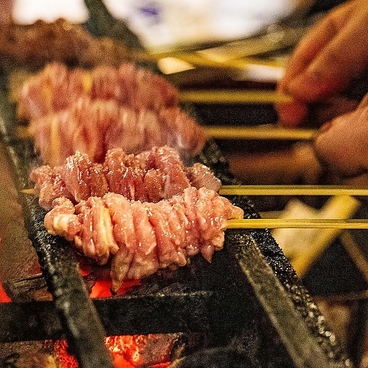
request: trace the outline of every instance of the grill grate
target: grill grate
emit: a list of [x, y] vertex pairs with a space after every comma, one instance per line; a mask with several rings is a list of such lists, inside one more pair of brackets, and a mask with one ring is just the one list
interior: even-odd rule
[[[50, 236], [43, 227], [44, 211], [38, 206], [37, 199], [28, 195], [23, 195], [23, 204], [27, 229], [49, 290], [53, 298], [53, 302], [12, 303], [8, 305], [0, 305], [0, 313], [10, 317], [0, 320], [1, 342], [22, 341], [33, 339], [59, 338], [65, 336], [81, 367], [108, 367], [113, 365], [102, 340], [105, 335], [165, 333], [203, 334], [203, 345], [199, 352], [185, 352], [185, 356], [173, 363], [173, 367], [241, 367], [347, 367], [351, 364], [339, 346], [335, 344], [333, 334], [326, 327], [322, 316], [297, 278], [289, 263], [267, 230], [251, 231], [235, 230], [227, 231], [224, 250], [215, 254], [211, 264], [196, 256], [190, 266], [173, 271], [163, 271], [147, 279], [123, 296], [91, 301], [71, 245], [61, 238]], [[38, 161], [32, 153], [32, 145], [30, 141], [14, 138], [14, 112], [4, 93], [0, 97], [2, 118], [0, 128], [3, 134], [3, 144], [8, 152], [17, 182], [17, 190], [29, 187], [28, 172]], [[207, 165], [220, 177], [225, 185], [235, 181], [214, 142], [209, 142], [198, 159]], [[248, 217], [258, 217], [253, 205], [245, 198], [232, 198], [233, 202], [243, 208]]]

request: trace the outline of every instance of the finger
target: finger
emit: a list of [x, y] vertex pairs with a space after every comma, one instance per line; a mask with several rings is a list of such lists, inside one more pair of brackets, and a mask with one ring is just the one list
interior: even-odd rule
[[329, 170], [343, 177], [351, 177], [359, 175], [368, 170], [368, 106], [358, 109], [348, 114], [341, 116], [326, 124], [320, 129], [320, 132], [316, 138], [314, 144], [316, 154], [322, 163], [324, 163]]
[[306, 120], [307, 114], [308, 109], [306, 104], [302, 102], [294, 101], [293, 102], [280, 104], [275, 104], [275, 108], [277, 112], [279, 120], [279, 124], [285, 127], [297, 127], [301, 125]]
[[343, 96], [334, 96], [325, 101], [318, 103], [314, 103], [309, 106], [308, 118], [307, 119], [308, 123], [315, 125], [321, 125], [324, 123], [332, 120], [339, 116], [346, 114], [356, 109], [359, 105], [359, 101], [349, 99]]
[[347, 86], [350, 81], [360, 75], [366, 68], [368, 64], [368, 34], [364, 28], [356, 24], [366, 24], [368, 21], [368, 13], [363, 15], [364, 20], [360, 19], [356, 19], [345, 27], [343, 31], [336, 35], [318, 54], [303, 72], [290, 81], [288, 85], [288, 92], [300, 98], [302, 96], [307, 101], [313, 101], [327, 97], [330, 93], [340, 91]]
[[305, 71], [320, 51], [336, 36], [337, 30], [330, 20], [326, 18], [317, 26], [310, 31], [300, 42], [292, 54], [287, 64], [286, 71], [281, 83], [287, 84], [296, 76]]
[[296, 76], [305, 71], [316, 56], [338, 33], [346, 23], [347, 15], [350, 11], [351, 6], [345, 6], [342, 8], [337, 8], [334, 12], [329, 14], [313, 27], [300, 42], [292, 54], [289, 60], [284, 77], [281, 82], [286, 84]]
[[307, 104], [296, 100], [290, 103], [275, 104], [275, 108], [279, 119], [279, 124], [282, 126], [291, 128], [298, 127], [302, 125], [315, 126], [320, 126], [324, 123], [330, 121], [338, 116], [346, 114], [358, 108], [368, 106], [368, 95], [360, 102], [356, 100], [351, 100], [343, 96], [335, 96], [323, 102], [319, 103]]

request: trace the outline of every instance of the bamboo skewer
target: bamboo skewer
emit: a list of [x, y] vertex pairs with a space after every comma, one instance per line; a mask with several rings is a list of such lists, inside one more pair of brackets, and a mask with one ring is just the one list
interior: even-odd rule
[[240, 139], [269, 140], [312, 140], [318, 131], [314, 129], [291, 129], [276, 127], [245, 127], [223, 126], [210, 126], [208, 127], [204, 127], [207, 136], [218, 139]]
[[[244, 195], [251, 196], [327, 196], [340, 195], [363, 196], [368, 196], [368, 189], [345, 186], [332, 186], [327, 185], [323, 186], [317, 185], [301, 185], [297, 186], [289, 185], [223, 185], [220, 189], [219, 194], [225, 196], [240, 196]], [[24, 194], [35, 195], [34, 188], [28, 188], [19, 191]]]
[[310, 219], [257, 219], [251, 218], [253, 219], [229, 220], [227, 223], [227, 229], [263, 229], [267, 228], [272, 229], [283, 228], [326, 229], [368, 229], [368, 219], [318, 219], [314, 218]]
[[[368, 219], [352, 220], [354, 219], [285, 219], [281, 218], [277, 219], [252, 218], [250, 219], [245, 219], [231, 220], [227, 221], [227, 229], [263, 229], [267, 228], [271, 229], [284, 228], [304, 228], [308, 229], [312, 228], [317, 229], [368, 229]], [[21, 191], [24, 194], [34, 195], [34, 189], [26, 189]]]
[[[291, 129], [276, 127], [245, 127], [223, 126], [202, 126], [207, 136], [212, 138], [230, 140], [236, 139], [247, 140], [245, 139], [254, 140], [312, 140], [315, 136], [318, 130], [312, 129]], [[17, 137], [22, 138], [30, 138], [31, 136], [27, 127], [22, 126], [18, 126], [16, 130]]]
[[220, 195], [231, 195], [264, 196], [326, 196], [339, 195], [362, 196], [368, 196], [368, 188], [361, 188], [346, 186], [320, 185], [223, 185], [220, 189]]
[[[268, 219], [262, 218], [252, 218], [248, 219], [227, 220], [227, 228], [230, 229], [266, 229], [264, 228], [273, 229], [283, 228], [326, 229], [368, 229], [368, 219], [346, 219], [338, 218], [334, 219], [318, 218], [304, 219], [272, 218]], [[27, 189], [20, 191], [25, 194], [34, 195], [34, 189]], [[345, 190], [349, 192], [356, 189], [346, 187]], [[320, 188], [322, 187], [314, 186], [311, 190]], [[365, 190], [364, 195], [368, 195], [368, 190]], [[337, 190], [338, 186], [330, 188]], [[342, 195], [341, 190], [338, 194]]]
[[146, 61], [152, 61], [157, 62], [166, 58], [175, 58], [199, 67], [229, 69], [245, 69], [251, 65], [253, 65], [284, 69], [285, 65], [285, 62], [271, 59], [266, 59], [251, 57], [238, 58], [229, 60], [217, 61], [204, 56], [197, 52], [185, 52], [175, 51], [171, 52], [153, 53], [141, 52], [137, 52], [132, 55], [135, 60]]
[[32, 188], [27, 188], [29, 189], [24, 189], [20, 191], [22, 194], [33, 195], [35, 195], [35, 190]]
[[[336, 229], [340, 230], [349, 229], [368, 229], [368, 219], [298, 219], [287, 219], [279, 218], [277, 219], [273, 218], [269, 219], [261, 218], [253, 218], [247, 219], [228, 220], [226, 228], [229, 229], [278, 229], [285, 228], [293, 229], [291, 228], [310, 229]], [[28, 190], [21, 191], [26, 194], [31, 194], [32, 189]]]
[[280, 92], [271, 90], [223, 90], [217, 89], [215, 90], [195, 90], [181, 91], [179, 97], [182, 102], [213, 104], [219, 103], [224, 104], [244, 103], [263, 104], [285, 103], [292, 102], [292, 98], [289, 96]]

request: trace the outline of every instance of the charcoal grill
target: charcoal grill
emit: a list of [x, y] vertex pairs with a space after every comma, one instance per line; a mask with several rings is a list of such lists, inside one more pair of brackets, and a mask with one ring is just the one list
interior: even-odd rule
[[[173, 271], [164, 270], [144, 280], [140, 284], [121, 296], [91, 300], [76, 257], [71, 245], [63, 239], [47, 234], [43, 226], [44, 211], [38, 206], [37, 199], [30, 195], [18, 194], [30, 240], [29, 251], [35, 251], [41, 273], [29, 278], [19, 277], [19, 280], [7, 280], [4, 285], [14, 302], [0, 304], [0, 347], [28, 341], [67, 339], [70, 349], [81, 367], [108, 367], [113, 366], [108, 352], [103, 342], [104, 336], [144, 334], [180, 334], [181, 347], [172, 354], [172, 367], [351, 367], [352, 363], [336, 341], [334, 335], [326, 325], [324, 318], [297, 277], [290, 264], [267, 230], [228, 230], [226, 234], [225, 249], [215, 254], [211, 265], [200, 256], [194, 258], [190, 265]], [[31, 142], [17, 137], [14, 130], [14, 106], [8, 101], [6, 89], [3, 85], [0, 97], [0, 125], [2, 137], [2, 155], [6, 157], [14, 179], [13, 184], [18, 192], [31, 186], [28, 178], [29, 170], [38, 163]], [[209, 141], [201, 154], [195, 159], [208, 165], [225, 184], [236, 183], [216, 143]], [[246, 217], [260, 217], [251, 201], [244, 197], [232, 197], [232, 201], [244, 209]], [[36, 298], [24, 298], [25, 290], [41, 289], [46, 285], [53, 300], [40, 300]], [[7, 358], [0, 353], [0, 362]]]

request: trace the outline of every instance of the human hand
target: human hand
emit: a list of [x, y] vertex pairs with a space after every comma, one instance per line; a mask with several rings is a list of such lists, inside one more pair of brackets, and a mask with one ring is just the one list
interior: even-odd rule
[[366, 70], [368, 66], [368, 34], [367, 30], [368, 18], [368, 5], [366, 0], [352, 0], [335, 8], [310, 31], [302, 40], [293, 53], [287, 65], [285, 74], [279, 83], [278, 88], [294, 98], [293, 102], [276, 106], [279, 116], [280, 123], [286, 126], [296, 126], [301, 125], [308, 115], [312, 103], [323, 101], [336, 96], [345, 90], [354, 79], [358, 79]]
[[345, 184], [358, 185], [368, 185], [368, 95], [367, 94], [357, 109], [349, 113], [336, 118], [322, 126], [314, 142], [314, 147], [316, 155], [328, 172]]

